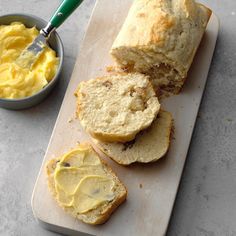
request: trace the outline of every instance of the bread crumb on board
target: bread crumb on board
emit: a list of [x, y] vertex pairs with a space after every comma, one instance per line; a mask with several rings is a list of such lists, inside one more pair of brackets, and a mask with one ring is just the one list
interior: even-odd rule
[[112, 72], [117, 71], [117, 67], [115, 66], [106, 66], [106, 71], [108, 72]]
[[72, 122], [76, 121], [76, 116], [74, 115], [70, 117], [69, 117], [67, 121], [68, 123], [72, 123]]
[[128, 72], [128, 69], [126, 68], [121, 68], [118, 66], [110, 65], [112, 66], [106, 66], [106, 72], [110, 73], [114, 72], [112, 73], [123, 73], [121, 72], [125, 73], [123, 72]]
[[71, 118], [70, 118], [68, 119], [68, 123], [70, 123], [74, 120]]

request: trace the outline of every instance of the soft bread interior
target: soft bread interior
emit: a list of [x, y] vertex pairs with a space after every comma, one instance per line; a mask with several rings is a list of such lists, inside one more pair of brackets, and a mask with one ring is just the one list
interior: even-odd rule
[[159, 102], [152, 85], [149, 80], [149, 77], [139, 73], [110, 73], [109, 75], [83, 82], [80, 83], [77, 92], [77, 116], [85, 130], [93, 137], [103, 141], [116, 142], [114, 141], [123, 142], [131, 141], [137, 133], [151, 125], [152, 122], [155, 118], [160, 108]]
[[122, 48], [112, 50], [112, 55], [114, 56], [115, 60], [121, 67], [124, 71], [131, 72], [138, 71], [145, 74], [149, 76], [153, 86], [158, 95], [160, 95], [160, 92], [167, 94], [169, 93], [176, 94], [178, 93], [184, 82], [184, 75], [180, 76], [182, 75], [170, 64], [172, 64], [166, 57], [161, 54], [158, 54], [154, 52], [144, 53], [140, 50], [134, 50], [133, 48], [125, 47], [120, 47]]
[[102, 151], [108, 156], [118, 163], [124, 165], [128, 165], [134, 163], [134, 162], [147, 163], [156, 161], [162, 157], [166, 154], [169, 148], [172, 128], [173, 124], [172, 115], [168, 112], [161, 110], [158, 115], [156, 119], [150, 127], [144, 131], [140, 132], [133, 141], [125, 143], [114, 143], [102, 142], [98, 140], [92, 139], [98, 148]]

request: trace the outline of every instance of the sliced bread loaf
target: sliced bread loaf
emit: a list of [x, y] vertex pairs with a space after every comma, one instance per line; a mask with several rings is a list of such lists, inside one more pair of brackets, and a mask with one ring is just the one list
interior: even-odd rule
[[161, 110], [158, 115], [156, 119], [149, 128], [139, 133], [133, 141], [125, 143], [114, 143], [104, 142], [97, 140], [93, 139], [97, 147], [108, 156], [118, 163], [124, 165], [128, 165], [135, 162], [147, 163], [156, 161], [162, 157], [167, 153], [169, 147], [171, 135], [171, 131], [173, 124], [172, 115], [168, 112]]
[[129, 71], [137, 71], [150, 75], [151, 81], [158, 92], [175, 94], [180, 92], [196, 52], [205, 30], [209, 19], [211, 15], [211, 10], [201, 4], [197, 3], [193, 0], [173, 0], [169, 1], [157, 0], [136, 0], [130, 9], [127, 17], [120, 31], [111, 48], [111, 54], [119, 66]]
[[[47, 167], [48, 185], [54, 198], [55, 198], [59, 206], [76, 218], [88, 224], [102, 224], [108, 219], [113, 211], [126, 199], [127, 193], [126, 188], [111, 169], [102, 161], [89, 144], [82, 144], [77, 148], [57, 159], [54, 159], [48, 162]], [[112, 183], [112, 189], [106, 190], [107, 187], [111, 187], [108, 183]]]
[[149, 77], [139, 73], [118, 73], [112, 74], [103, 77], [81, 82], [76, 93], [78, 99], [77, 106], [77, 115], [82, 125], [91, 136], [102, 141], [116, 142], [125, 142], [133, 140], [137, 133], [151, 125], [159, 111], [160, 105], [153, 88], [148, 78]]

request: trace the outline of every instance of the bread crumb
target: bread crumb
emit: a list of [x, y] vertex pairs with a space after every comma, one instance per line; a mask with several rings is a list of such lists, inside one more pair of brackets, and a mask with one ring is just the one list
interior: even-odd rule
[[73, 119], [71, 118], [69, 118], [68, 121], [68, 123], [72, 123]]
[[137, 14], [137, 17], [145, 17], [147, 15], [144, 13], [141, 13]]
[[115, 71], [115, 66], [107, 66], [106, 69], [107, 72], [111, 72]]
[[143, 186], [141, 182], [139, 185], [140, 190], [141, 189], [142, 189]]
[[106, 66], [106, 72], [111, 73], [124, 73], [125, 71], [125, 70], [120, 68], [120, 67], [112, 65], [113, 66]]

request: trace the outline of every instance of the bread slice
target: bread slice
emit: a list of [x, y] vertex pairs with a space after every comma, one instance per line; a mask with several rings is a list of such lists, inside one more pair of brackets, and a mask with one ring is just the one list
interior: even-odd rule
[[154, 87], [158, 93], [171, 94], [175, 94], [179, 93], [184, 83], [185, 79], [205, 30], [209, 19], [211, 15], [211, 10], [201, 4], [196, 3], [194, 0], [173, 0], [169, 1], [157, 0], [136, 0], [133, 4], [123, 25], [119, 33], [112, 46], [111, 51], [112, 56], [119, 66], [128, 71], [136, 71], [150, 75]]
[[156, 161], [162, 157], [167, 153], [169, 147], [171, 135], [171, 132], [173, 124], [172, 115], [168, 112], [161, 110], [158, 115], [156, 119], [150, 127], [144, 131], [140, 132], [133, 141], [126, 143], [113, 143], [103, 142], [93, 139], [97, 147], [108, 156], [118, 163], [124, 165], [128, 165], [134, 163], [134, 162], [147, 163]]
[[54, 159], [49, 161], [46, 167], [47, 171], [48, 181], [48, 185], [51, 192], [53, 196], [61, 207], [68, 213], [69, 213], [76, 218], [86, 223], [94, 225], [98, 224], [102, 224], [107, 221], [112, 213], [118, 206], [124, 202], [127, 196], [127, 191], [125, 187], [121, 181], [120, 181], [116, 175], [108, 165], [102, 161], [89, 144], [83, 144], [79, 146], [88, 150], [96, 155], [100, 160], [102, 164], [103, 169], [107, 177], [111, 178], [114, 182], [114, 186], [113, 189], [115, 196], [113, 200], [108, 202], [104, 202], [103, 204], [98, 206], [98, 207], [87, 212], [82, 214], [76, 212], [75, 208], [66, 205], [61, 203], [58, 199], [58, 194], [56, 190], [55, 177], [55, 171], [58, 165], [60, 165], [60, 160], [63, 158]]
[[82, 125], [89, 134], [95, 138], [103, 141], [116, 142], [125, 142], [133, 140], [137, 133], [151, 125], [159, 111], [160, 105], [152, 86], [147, 76], [139, 73], [115, 73], [103, 77], [81, 82], [76, 93], [78, 99], [77, 106], [77, 115]]

